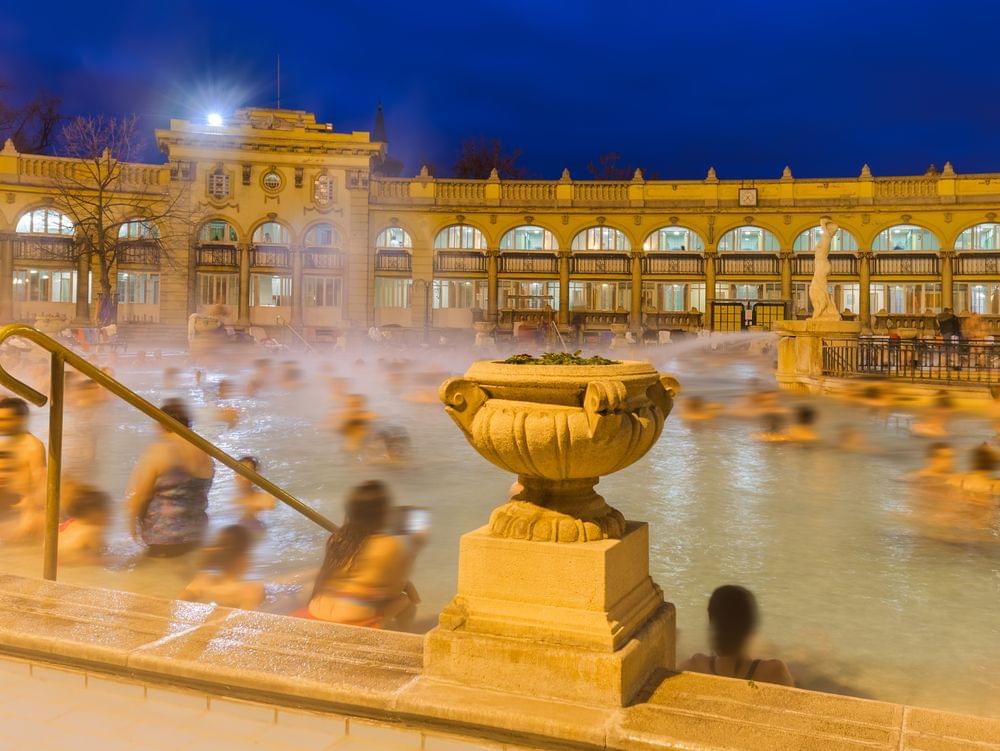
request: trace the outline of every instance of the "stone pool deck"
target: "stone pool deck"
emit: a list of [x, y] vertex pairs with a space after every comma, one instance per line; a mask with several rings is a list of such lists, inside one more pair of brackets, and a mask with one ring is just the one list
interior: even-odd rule
[[[968, 751], [1000, 750], [1000, 721], [696, 674], [663, 674], [650, 685], [641, 702], [625, 708], [581, 705], [469, 688], [423, 677], [423, 638], [418, 636], [354, 628], [11, 576], [0, 576], [0, 681], [9, 689], [13, 682], [50, 681], [131, 699], [129, 734], [156, 726], [142, 717], [163, 717], [165, 703], [192, 710], [177, 725], [176, 747], [230, 748], [218, 735], [227, 722], [258, 733], [240, 747], [408, 749], [750, 749]], [[32, 706], [44, 705], [47, 693], [27, 687]], [[77, 747], [86, 747], [87, 727], [76, 726]], [[171, 747], [168, 738], [149, 747]], [[138, 748], [141, 744], [123, 739], [124, 746]], [[36, 722], [49, 724], [42, 711]], [[305, 733], [282, 730], [293, 725]]]

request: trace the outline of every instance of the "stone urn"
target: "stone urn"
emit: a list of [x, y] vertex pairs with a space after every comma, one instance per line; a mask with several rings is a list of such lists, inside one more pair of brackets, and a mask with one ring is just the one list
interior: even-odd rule
[[609, 327], [613, 337], [609, 347], [616, 349], [628, 347], [629, 343], [626, 335], [629, 329], [628, 325], [624, 323], [612, 323]]
[[621, 470], [641, 458], [658, 439], [679, 387], [673, 377], [659, 374], [648, 362], [626, 361], [605, 365], [556, 365], [510, 364], [486, 360], [475, 362], [464, 376], [444, 381], [439, 392], [446, 410], [471, 444], [488, 461], [519, 476], [509, 500], [492, 512], [489, 528], [493, 537], [552, 542], [582, 542], [621, 538], [625, 530], [625, 517], [593, 489], [600, 477]]
[[497, 327], [495, 323], [490, 321], [477, 321], [472, 324], [475, 332], [475, 347], [488, 347], [495, 345], [495, 339], [494, 335]]

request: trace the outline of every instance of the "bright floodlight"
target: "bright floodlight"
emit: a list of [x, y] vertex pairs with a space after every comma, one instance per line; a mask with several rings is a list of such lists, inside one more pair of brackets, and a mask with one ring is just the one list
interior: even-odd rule
[[209, 114], [207, 118], [207, 122], [209, 126], [218, 127], [223, 126], [223, 119], [221, 114], [213, 112]]

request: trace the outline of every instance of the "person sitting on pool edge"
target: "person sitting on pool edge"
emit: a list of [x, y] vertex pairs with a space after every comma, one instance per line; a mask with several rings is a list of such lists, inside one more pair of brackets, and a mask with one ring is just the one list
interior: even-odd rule
[[682, 670], [790, 686], [794, 686], [794, 681], [785, 663], [779, 659], [767, 659], [751, 658], [751, 644], [757, 629], [759, 617], [756, 599], [750, 591], [738, 585], [725, 585], [716, 589], [709, 598], [708, 611], [712, 645], [712, 655], [697, 653], [679, 666]]

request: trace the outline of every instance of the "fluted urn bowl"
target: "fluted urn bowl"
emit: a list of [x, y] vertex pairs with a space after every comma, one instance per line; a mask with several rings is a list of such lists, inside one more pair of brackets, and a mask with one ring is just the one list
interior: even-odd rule
[[620, 537], [625, 529], [623, 516], [593, 490], [600, 477], [620, 470], [641, 458], [658, 439], [678, 388], [676, 380], [655, 370], [648, 362], [626, 361], [604, 365], [542, 365], [476, 361], [463, 377], [448, 379], [439, 390], [446, 410], [471, 444], [486, 460], [519, 476], [509, 501], [492, 512], [489, 528], [495, 536], [561, 542], [577, 542]]

